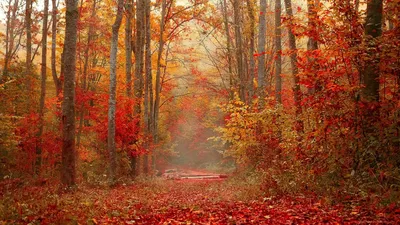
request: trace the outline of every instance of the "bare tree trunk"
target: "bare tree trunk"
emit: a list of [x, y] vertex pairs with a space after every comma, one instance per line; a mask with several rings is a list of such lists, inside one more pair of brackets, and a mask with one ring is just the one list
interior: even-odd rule
[[44, 111], [45, 99], [46, 89], [47, 67], [47, 38], [48, 32], [47, 28], [48, 18], [48, 9], [49, 1], [45, 0], [44, 3], [43, 21], [42, 30], [42, 50], [41, 57], [42, 55], [41, 72], [41, 92], [40, 96], [39, 117], [39, 123], [38, 142], [36, 146], [36, 159], [35, 172], [38, 176], [40, 173], [40, 169], [42, 162], [42, 153], [43, 139], [42, 134], [43, 136], [44, 122]]
[[[365, 25], [365, 33], [369, 48], [373, 51], [377, 50], [377, 45], [375, 39], [382, 35], [382, 17], [383, 5], [382, 0], [371, 0], [367, 5], [367, 15]], [[363, 97], [369, 101], [375, 102], [379, 102], [379, 71], [378, 62], [368, 62], [362, 76], [365, 87], [363, 89]], [[369, 51], [368, 54], [372, 56], [377, 53]]]
[[265, 53], [266, 49], [265, 47], [266, 37], [266, 19], [267, 1], [265, 0], [260, 0], [259, 26], [258, 47], [258, 95], [260, 98], [260, 102], [261, 106], [263, 105], [265, 96], [265, 85], [266, 61]]
[[[137, 131], [135, 136], [138, 137], [141, 123], [141, 106], [143, 94], [143, 68], [144, 60], [143, 60], [145, 40], [144, 34], [145, 4], [145, 0], [138, 0], [136, 6], [137, 6], [136, 11], [136, 34], [135, 57], [135, 74], [134, 85], [135, 103], [134, 110], [136, 118], [136, 129]], [[135, 167], [131, 166], [132, 172], [132, 176], [135, 176], [137, 172]], [[131, 157], [137, 157], [136, 155]]]
[[239, 0], [234, 0], [233, 3], [234, 13], [235, 35], [236, 49], [237, 71], [240, 82], [239, 87], [239, 96], [241, 100], [241, 101], [246, 102], [246, 83], [244, 71], [243, 58], [243, 49], [242, 36], [240, 18], [241, 11], [240, 8]]
[[254, 6], [252, 2], [252, 0], [247, 0], [247, 7], [250, 20], [250, 41], [249, 56], [250, 60], [249, 64], [249, 74], [248, 85], [247, 90], [248, 88], [249, 102], [249, 104], [254, 94], [253, 85], [253, 81], [255, 77], [255, 61], [254, 57], [255, 47], [255, 23]]
[[57, 75], [56, 60], [56, 46], [57, 26], [57, 9], [56, 0], [52, 0], [52, 38], [51, 57], [51, 66], [52, 76], [56, 89], [56, 96], [60, 96], [59, 95], [62, 91], [62, 85], [61, 81], [58, 77]]
[[25, 17], [26, 38], [26, 71], [27, 87], [29, 94], [28, 100], [28, 104], [32, 103], [31, 101], [33, 92], [32, 81], [33, 77], [31, 73], [32, 73], [32, 64], [31, 60], [32, 54], [32, 21], [31, 17], [32, 11], [32, 0], [26, 0]]
[[64, 42], [64, 76], [65, 74], [64, 86], [62, 122], [63, 132], [62, 160], [61, 175], [61, 180], [62, 184], [68, 187], [73, 187], [76, 183], [76, 178], [75, 163], [76, 159], [75, 144], [75, 81], [77, 37], [77, 26], [79, 14], [77, 5], [78, 5], [77, 0], [66, 0], [66, 27], [65, 36], [67, 37]]
[[281, 2], [280, 0], [276, 0], [275, 3], [275, 41], [276, 53], [275, 70], [275, 74], [276, 86], [275, 91], [276, 99], [279, 104], [282, 104], [282, 80], [281, 76], [282, 70], [282, 61], [281, 54], [282, 50], [281, 35]]
[[289, 18], [288, 36], [289, 38], [289, 47], [291, 51], [290, 58], [292, 73], [294, 81], [294, 89], [293, 87], [295, 105], [296, 107], [296, 130], [298, 133], [300, 138], [300, 135], [303, 131], [303, 125], [304, 127], [302, 120], [298, 117], [302, 114], [302, 110], [301, 101], [302, 95], [300, 87], [299, 79], [298, 75], [297, 56], [296, 38], [292, 31], [293, 25], [292, 18], [293, 20], [293, 15], [292, 4], [291, 0], [284, 0], [285, 2], [285, 6], [287, 14]]
[[116, 83], [117, 83], [116, 79], [117, 61], [116, 62], [117, 57], [118, 45], [118, 35], [120, 26], [122, 21], [123, 7], [124, 0], [118, 0], [117, 11], [116, 18], [112, 27], [112, 32], [110, 62], [110, 95], [109, 99], [108, 120], [108, 139], [107, 139], [109, 155], [110, 164], [109, 171], [109, 181], [112, 186], [115, 182], [116, 160], [115, 132], [115, 122], [116, 100]]
[[[9, 42], [13, 39], [11, 38], [10, 37], [10, 31], [13, 30], [11, 24], [11, 12], [12, 8], [11, 5], [12, 1], [10, 0], [8, 2], [8, 8], [6, 16], [6, 26], [5, 45], [5, 57], [3, 70], [1, 74], [0, 75], [0, 84], [2, 83], [3, 79], [5, 79], [8, 74], [8, 65], [9, 61], [8, 56], [10, 51], [9, 48]], [[4, 76], [4, 78], [2, 77]]]
[[0, 83], [1, 83], [7, 78], [8, 74], [8, 67], [15, 53], [14, 48], [15, 37], [14, 36], [14, 32], [16, 28], [15, 24], [16, 20], [17, 12], [19, 5], [19, 1], [15, 0], [13, 6], [12, 4], [12, 0], [9, 0], [8, 5], [8, 9], [6, 19], [6, 27], [5, 48], [6, 48], [5, 55], [3, 71], [0, 75]]
[[[88, 37], [85, 49], [84, 56], [83, 76], [81, 88], [84, 95], [86, 95], [88, 90], [87, 86], [87, 82], [89, 65], [89, 55], [90, 47], [93, 37], [93, 27], [90, 23], [89, 25], [88, 32]], [[85, 107], [84, 109], [85, 102], [82, 102], [80, 107], [79, 118], [79, 125], [77, 139], [77, 145], [79, 148], [80, 144], [81, 136], [84, 123], [84, 121]], [[96, 15], [96, 6], [97, 0], [93, 0], [93, 2], [91, 14], [91, 18], [94, 18]]]
[[126, 58], [125, 57], [126, 62], [125, 64], [126, 78], [126, 85], [127, 85], [126, 89], [126, 93], [129, 98], [133, 97], [132, 96], [132, 10], [133, 4], [132, 0], [128, 0], [126, 4], [126, 12], [125, 33], [125, 52]]
[[[384, 152], [379, 152], [378, 148], [380, 144], [379, 135], [379, 129], [377, 129], [380, 111], [379, 95], [380, 83], [379, 79], [380, 75], [379, 65], [380, 63], [379, 52], [379, 48], [377, 39], [382, 35], [383, 4], [383, 0], [372, 0], [367, 3], [366, 17], [364, 29], [365, 35], [364, 40], [367, 46], [367, 51], [366, 52], [369, 56], [369, 60], [366, 61], [363, 71], [361, 71], [361, 82], [364, 86], [361, 93], [362, 111], [362, 120], [363, 146], [362, 151], [374, 152], [378, 164], [381, 160], [381, 155]], [[353, 172], [357, 170], [359, 165], [361, 152], [356, 151], [354, 156], [353, 165]], [[370, 169], [374, 167], [374, 165], [369, 165]]]
[[[144, 120], [146, 129], [146, 133], [148, 136], [151, 132], [152, 124], [152, 111], [153, 105], [152, 78], [151, 55], [151, 34], [150, 11], [150, 6], [151, 2], [150, 0], [146, 0], [145, 5], [145, 44], [145, 72], [146, 76], [145, 83], [145, 96], [144, 103], [145, 109]], [[149, 173], [149, 156], [147, 152], [144, 156], [144, 173], [147, 174]], [[146, 141], [146, 148], [150, 147], [148, 141]]]
[[227, 50], [228, 65], [229, 81], [230, 87], [229, 94], [230, 92], [229, 99], [232, 100], [234, 95], [233, 93], [233, 89], [235, 85], [234, 78], [233, 79], [232, 58], [232, 54], [231, 50], [232, 46], [232, 41], [230, 35], [229, 29], [229, 25], [227, 9], [228, 7], [227, 2], [228, 1], [224, 0], [222, 5], [224, 17], [224, 26], [226, 38]]
[[165, 20], [167, 4], [166, 5], [166, 0], [162, 0], [161, 22], [160, 24], [159, 45], [157, 62], [156, 83], [155, 103], [154, 104], [154, 121], [153, 119], [154, 125], [153, 132], [154, 142], [158, 144], [158, 125], [159, 109], [160, 104], [161, 82], [161, 62], [163, 51], [163, 50], [165, 43], [163, 37], [163, 35], [165, 27]]

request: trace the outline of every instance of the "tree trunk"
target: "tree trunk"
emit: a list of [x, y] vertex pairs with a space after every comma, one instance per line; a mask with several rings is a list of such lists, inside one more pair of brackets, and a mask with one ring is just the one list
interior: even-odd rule
[[255, 23], [254, 6], [252, 2], [252, 0], [247, 0], [247, 7], [250, 20], [250, 37], [249, 58], [250, 58], [249, 65], [249, 72], [248, 85], [247, 90], [248, 88], [249, 103], [252, 103], [250, 102], [254, 94], [253, 85], [253, 81], [255, 77], [255, 61], [254, 57], [255, 47]]
[[240, 15], [241, 13], [239, 0], [233, 0], [234, 15], [235, 33], [236, 51], [237, 71], [240, 82], [239, 87], [239, 96], [242, 102], [246, 102], [246, 81], [244, 72], [243, 57], [243, 45], [241, 27], [240, 19]]
[[126, 4], [126, 12], [125, 33], [125, 53], [126, 59], [125, 57], [126, 62], [125, 63], [126, 83], [126, 93], [128, 97], [128, 98], [132, 98], [132, 10], [133, 4], [132, 0], [128, 0]]
[[8, 76], [8, 67], [14, 56], [15, 55], [14, 44], [15, 41], [14, 32], [16, 28], [15, 22], [16, 22], [17, 11], [19, 6], [19, 1], [15, 0], [13, 5], [12, 6], [12, 1], [10, 0], [8, 4], [8, 9], [6, 19], [6, 25], [5, 50], [5, 55], [3, 71], [0, 75], [0, 84], [4, 82]]
[[231, 50], [232, 46], [232, 41], [230, 35], [229, 29], [229, 25], [227, 9], [228, 8], [227, 1], [225, 0], [223, 2], [222, 8], [223, 8], [224, 23], [225, 35], [226, 35], [227, 55], [228, 63], [227, 68], [228, 66], [229, 80], [230, 87], [229, 94], [229, 99], [232, 100], [234, 96], [234, 91], [235, 83], [233, 75], [232, 62], [232, 54]]
[[51, 57], [51, 66], [52, 76], [56, 89], [56, 96], [59, 96], [62, 91], [62, 85], [61, 81], [58, 77], [57, 75], [56, 60], [56, 46], [57, 26], [57, 9], [56, 0], [52, 0], [52, 38]]
[[[134, 109], [136, 120], [136, 126], [135, 124], [136, 132], [135, 137], [137, 138], [139, 136], [141, 121], [141, 106], [143, 94], [143, 66], [144, 60], [143, 60], [145, 40], [144, 35], [145, 4], [145, 0], [138, 0], [136, 6], [137, 6], [136, 11], [136, 34], [135, 57], [135, 73], [134, 86], [135, 104]], [[132, 176], [135, 176], [137, 172], [135, 168], [131, 165], [132, 172]], [[137, 157], [136, 154], [133, 154], [132, 157]], [[136, 143], [139, 140], [135, 140]]]
[[154, 121], [153, 119], [154, 125], [153, 132], [154, 142], [158, 144], [158, 124], [159, 110], [160, 104], [161, 82], [161, 62], [163, 51], [163, 50], [165, 43], [163, 37], [163, 35], [165, 27], [165, 19], [167, 4], [166, 5], [166, 0], [163, 0], [162, 3], [161, 19], [160, 26], [159, 42], [158, 55], [157, 62], [156, 83], [156, 88], [154, 108]]
[[[87, 95], [88, 88], [87, 87], [88, 72], [89, 66], [89, 55], [90, 47], [93, 37], [93, 27], [90, 23], [89, 25], [88, 32], [88, 37], [84, 53], [84, 61], [83, 76], [81, 88], [83, 95]], [[77, 139], [77, 145], [79, 148], [80, 144], [81, 137], [83, 126], [84, 126], [85, 102], [82, 102], [80, 107], [79, 118], [79, 125]], [[93, 0], [93, 2], [91, 14], [91, 18], [95, 18], [96, 16], [96, 6], [97, 0]]]
[[[152, 117], [153, 105], [152, 78], [151, 55], [151, 34], [150, 11], [150, 6], [151, 2], [150, 0], [146, 0], [145, 5], [145, 43], [145, 72], [146, 76], [145, 83], [145, 100], [144, 98], [145, 114], [144, 118], [145, 120], [146, 134], [149, 135], [151, 134], [152, 122]], [[147, 174], [149, 173], [149, 153], [144, 154], [144, 173]], [[149, 142], [147, 139], [146, 144], [146, 148], [149, 149]]]
[[42, 30], [42, 50], [41, 57], [42, 55], [41, 71], [41, 92], [40, 96], [39, 117], [39, 125], [38, 142], [36, 146], [36, 161], [35, 170], [36, 174], [40, 174], [40, 169], [42, 162], [42, 153], [43, 139], [42, 134], [43, 136], [44, 122], [44, 110], [45, 100], [46, 88], [47, 66], [47, 38], [48, 32], [47, 28], [48, 18], [48, 9], [49, 1], [45, 0], [44, 3], [43, 21]]
[[[318, 18], [316, 7], [317, 1], [315, 0], [309, 0], [307, 1], [308, 13], [308, 18], [309, 38], [307, 44], [307, 51], [312, 52], [319, 49], [318, 48], [317, 36], [318, 36], [316, 24], [315, 20], [319, 19]], [[309, 87], [308, 92], [309, 94], [313, 94], [318, 90], [320, 89], [320, 85], [318, 80], [316, 80], [316, 82], [313, 87]], [[313, 63], [312, 67], [316, 69], [318, 65], [314, 65], [314, 60], [315, 62], [314, 56], [309, 56], [308, 60], [312, 65]]]
[[32, 73], [32, 64], [31, 60], [32, 56], [32, 33], [31, 35], [32, 29], [32, 21], [31, 17], [32, 11], [32, 0], [26, 0], [25, 17], [26, 38], [26, 70], [27, 88], [29, 93], [28, 100], [28, 106], [31, 102], [32, 96], [33, 95], [32, 90], [33, 92], [32, 81], [33, 77], [31, 73]]
[[307, 1], [308, 13], [308, 26], [310, 30], [309, 35], [309, 37], [307, 45], [308, 50], [317, 50], [318, 48], [318, 43], [316, 39], [317, 33], [316, 29], [316, 25], [315, 21], [317, 18], [317, 14], [315, 6], [315, 0], [309, 0]]
[[289, 38], [289, 47], [291, 52], [290, 56], [290, 60], [293, 78], [294, 80], [294, 86], [293, 90], [294, 94], [294, 98], [296, 109], [296, 117], [297, 117], [295, 126], [300, 138], [302, 131], [303, 133], [303, 125], [304, 127], [302, 120], [298, 117], [302, 114], [302, 110], [301, 101], [302, 95], [300, 87], [299, 79], [298, 75], [297, 56], [296, 38], [292, 31], [293, 25], [292, 18], [293, 20], [293, 15], [292, 4], [291, 0], [284, 0], [285, 2], [285, 6], [287, 14], [289, 18], [288, 36]]
[[280, 0], [276, 0], [275, 3], [275, 43], [276, 51], [275, 70], [275, 74], [276, 86], [275, 91], [276, 99], [277, 103], [282, 104], [282, 80], [281, 76], [282, 70], [282, 61], [281, 54], [282, 50], [281, 37], [281, 2]]
[[[367, 15], [365, 25], [365, 33], [369, 51], [368, 50], [368, 54], [373, 58], [375, 57], [377, 47], [378, 47], [375, 39], [382, 35], [382, 17], [383, 5], [382, 0], [372, 0], [368, 2], [367, 9]], [[363, 72], [363, 83], [365, 86], [363, 89], [363, 96], [367, 101], [374, 102], [379, 102], [379, 62], [373, 61], [367, 63], [364, 71]]]
[[3, 70], [1, 74], [0, 75], [0, 84], [3, 83], [3, 79], [7, 79], [6, 78], [8, 74], [8, 65], [9, 61], [8, 56], [10, 51], [9, 48], [9, 42], [13, 39], [11, 38], [10, 37], [10, 31], [13, 30], [11, 24], [11, 12], [12, 8], [11, 5], [12, 1], [10, 0], [9, 0], [8, 5], [8, 9], [6, 15], [6, 26], [5, 45], [5, 57]]
[[67, 37], [64, 42], [64, 72], [65, 78], [64, 83], [63, 108], [62, 117], [63, 137], [62, 156], [61, 179], [62, 184], [68, 187], [73, 187], [76, 183], [76, 178], [75, 163], [76, 159], [75, 146], [75, 81], [77, 37], [77, 26], [79, 14], [77, 5], [78, 5], [77, 0], [66, 0], [66, 21], [65, 36]]
[[265, 46], [266, 38], [266, 21], [267, 1], [265, 0], [260, 0], [259, 26], [258, 47], [258, 91], [258, 95], [260, 99], [260, 105], [262, 106], [264, 102], [265, 94], [265, 84], [266, 60], [265, 52], [266, 50]]
[[107, 139], [109, 155], [109, 160], [110, 165], [109, 170], [109, 181], [112, 186], [115, 182], [116, 160], [115, 130], [115, 122], [116, 100], [116, 83], [117, 83], [116, 79], [117, 61], [118, 41], [118, 37], [119, 29], [121, 25], [123, 10], [123, 6], [124, 0], [118, 0], [117, 11], [116, 18], [112, 27], [112, 34], [110, 56], [110, 87], [108, 117], [108, 139]]

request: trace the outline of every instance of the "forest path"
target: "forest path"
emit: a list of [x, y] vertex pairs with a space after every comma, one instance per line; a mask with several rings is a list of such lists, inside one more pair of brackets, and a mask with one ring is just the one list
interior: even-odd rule
[[335, 224], [357, 223], [399, 224], [400, 216], [393, 208], [379, 209], [374, 205], [364, 205], [358, 202], [347, 205], [332, 206], [323, 201], [310, 197], [289, 197], [255, 198], [251, 193], [252, 189], [231, 180], [170, 180], [157, 179], [131, 185], [123, 185], [112, 188], [99, 187], [93, 188], [83, 186], [73, 193], [58, 193], [56, 187], [46, 186], [34, 187], [28, 186], [13, 190], [2, 191], [0, 201], [0, 224], [141, 224], [316, 224], [320, 223]]

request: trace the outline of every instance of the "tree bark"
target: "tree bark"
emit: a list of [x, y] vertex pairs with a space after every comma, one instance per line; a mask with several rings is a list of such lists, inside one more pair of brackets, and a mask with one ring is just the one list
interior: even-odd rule
[[[84, 53], [84, 57], [83, 76], [82, 83], [81, 87], [83, 95], [87, 95], [88, 88], [87, 87], [88, 72], [89, 66], [89, 56], [90, 46], [94, 35], [93, 28], [92, 24], [89, 24], [87, 41]], [[82, 102], [80, 107], [79, 118], [79, 125], [77, 139], [77, 145], [79, 148], [80, 144], [81, 137], [83, 126], [84, 126], [85, 102]], [[96, 6], [97, 0], [93, 0], [92, 10], [91, 13], [91, 18], [95, 18], [96, 14]]]
[[302, 95], [300, 87], [299, 79], [298, 75], [297, 56], [296, 38], [292, 31], [293, 25], [292, 18], [293, 20], [293, 15], [292, 4], [291, 0], [284, 0], [285, 4], [286, 12], [289, 18], [288, 36], [289, 38], [289, 47], [291, 52], [290, 55], [290, 62], [292, 71], [292, 75], [294, 80], [294, 86], [293, 90], [294, 94], [294, 98], [296, 109], [296, 130], [298, 133], [300, 138], [300, 135], [303, 131], [303, 125], [304, 127], [302, 120], [298, 117], [302, 114], [302, 110], [301, 101]]
[[[370, 0], [367, 5], [367, 15], [365, 25], [365, 32], [367, 44], [369, 49], [368, 54], [373, 58], [377, 58], [375, 57], [377, 46], [376, 39], [382, 35], [382, 17], [383, 5], [382, 0]], [[379, 102], [379, 62], [373, 61], [367, 63], [363, 74], [362, 80], [365, 87], [363, 89], [363, 97], [368, 101], [375, 102]]]
[[79, 14], [78, 13], [77, 0], [66, 0], [66, 21], [65, 36], [67, 37], [64, 42], [64, 76], [65, 74], [64, 87], [62, 120], [63, 134], [62, 156], [61, 179], [62, 184], [68, 187], [73, 187], [76, 183], [76, 175], [75, 166], [76, 162], [75, 141], [75, 91], [76, 59], [77, 37], [77, 26]]
[[126, 83], [126, 93], [128, 97], [128, 98], [132, 98], [132, 10], [133, 4], [132, 0], [128, 0], [126, 4], [126, 12], [125, 33], [125, 53], [126, 59], [125, 57], [126, 62], [125, 63]]
[[57, 9], [56, 0], [52, 0], [52, 38], [51, 57], [51, 66], [52, 76], [56, 89], [56, 96], [59, 96], [62, 91], [62, 83], [60, 79], [59, 79], [57, 75], [56, 60], [56, 47], [57, 27]]
[[[88, 87], [87, 83], [89, 66], [89, 56], [90, 46], [92, 42], [93, 36], [93, 25], [89, 23], [88, 34], [88, 38], [86, 43], [84, 55], [83, 70], [83, 74], [82, 83], [81, 87], [83, 95], [87, 95]], [[79, 147], [81, 143], [81, 139], [85, 112], [85, 102], [82, 102], [80, 107], [79, 114], [79, 123], [78, 134], [76, 142], [77, 146]], [[91, 18], [95, 18], [96, 16], [96, 8], [97, 0], [93, 0], [93, 2], [91, 14]]]
[[275, 90], [275, 94], [277, 103], [282, 104], [282, 80], [281, 76], [282, 70], [282, 61], [281, 54], [282, 50], [281, 35], [281, 0], [276, 0], [275, 3], [275, 44], [276, 50], [275, 71], [275, 79], [276, 83]]
[[[144, 30], [145, 26], [144, 22], [145, 16], [145, 0], [138, 0], [136, 6], [136, 32], [135, 55], [135, 73], [134, 86], [135, 104], [134, 109], [136, 120], [135, 126], [136, 130], [135, 137], [137, 138], [139, 135], [141, 124], [141, 107], [143, 95], [143, 69], [144, 59], [143, 61], [145, 40], [144, 34], [145, 36]], [[132, 172], [132, 176], [136, 176], [137, 174], [136, 168], [131, 165]], [[132, 157], [137, 157], [136, 154], [133, 154]], [[136, 143], [139, 140], [135, 140]]]
[[32, 0], [26, 0], [25, 17], [26, 40], [26, 70], [27, 88], [29, 93], [28, 100], [28, 104], [30, 104], [33, 93], [31, 92], [33, 91], [32, 82], [33, 77], [31, 73], [32, 73], [32, 64], [31, 60], [32, 56], [32, 20], [31, 16], [32, 12]]
[[241, 12], [240, 7], [240, 2], [242, 2], [238, 0], [234, 0], [233, 3], [234, 13], [235, 35], [236, 51], [237, 71], [239, 79], [239, 95], [240, 99], [242, 102], [246, 102], [246, 81], [244, 72], [243, 51], [243, 44], [241, 28], [240, 17]]
[[48, 9], [49, 1], [45, 0], [44, 3], [43, 19], [42, 32], [42, 49], [41, 57], [42, 55], [41, 61], [42, 59], [41, 68], [41, 92], [40, 96], [39, 117], [39, 123], [38, 142], [36, 146], [36, 160], [35, 171], [38, 176], [40, 173], [40, 169], [42, 162], [42, 153], [43, 139], [42, 134], [43, 136], [44, 122], [44, 111], [45, 99], [46, 89], [47, 67], [47, 38], [48, 32], [47, 28], [48, 18]]
[[266, 19], [267, 1], [265, 0], [260, 0], [259, 26], [258, 45], [258, 91], [258, 95], [260, 99], [260, 105], [262, 106], [264, 102], [265, 94], [265, 85], [266, 59], [265, 55], [266, 47], [265, 49], [266, 35]]
[[155, 93], [154, 114], [154, 121], [153, 119], [154, 125], [153, 131], [154, 141], [156, 143], [158, 143], [158, 123], [159, 111], [160, 104], [161, 82], [161, 66], [162, 68], [161, 62], [163, 51], [163, 50], [165, 43], [163, 36], [164, 31], [165, 27], [165, 19], [167, 4], [166, 5], [166, 0], [162, 0], [161, 20], [160, 25], [159, 44], [157, 62], [156, 83]]
[[[146, 76], [145, 83], [145, 97], [144, 102], [145, 110], [144, 123], [145, 121], [146, 134], [149, 135], [151, 134], [152, 122], [153, 101], [152, 80], [151, 52], [151, 34], [150, 11], [150, 6], [151, 2], [150, 0], [146, 0], [145, 5], [145, 72]], [[144, 173], [147, 174], [149, 173], [149, 152], [144, 155]], [[149, 142], [147, 139], [146, 144], [146, 148], [149, 149]]]
[[255, 47], [255, 23], [254, 6], [252, 2], [254, 0], [247, 0], [247, 7], [250, 20], [250, 37], [249, 58], [249, 74], [247, 92], [248, 90], [248, 95], [249, 99], [248, 98], [249, 104], [254, 94], [253, 85], [253, 81], [255, 77], [255, 61], [254, 57]]
[[[318, 48], [317, 36], [318, 36], [316, 24], [315, 22], [318, 18], [316, 7], [317, 1], [315, 0], [309, 0], [307, 1], [308, 13], [308, 18], [309, 36], [307, 44], [307, 51], [312, 52], [319, 49]], [[320, 89], [320, 85], [318, 79], [314, 85], [314, 86], [308, 88], [308, 92], [309, 94], [313, 94], [318, 90]], [[316, 56], [309, 56], [308, 60], [310, 64], [314, 64], [315, 59], [313, 58]], [[317, 65], [312, 65], [313, 68], [317, 68]]]
[[[158, 48], [157, 63], [156, 79], [155, 88], [154, 110], [153, 127], [152, 132], [153, 130], [153, 137], [154, 143], [158, 143], [159, 139], [158, 128], [159, 111], [160, 105], [161, 83], [161, 66], [162, 68], [161, 62], [163, 51], [163, 50], [165, 43], [163, 36], [165, 28], [166, 19], [166, 15], [167, 5], [166, 0], [162, 0], [161, 11], [161, 15], [160, 28]], [[156, 169], [156, 155], [154, 152], [152, 162], [153, 160], [153, 168]]]
[[15, 0], [13, 5], [12, 6], [12, 1], [10, 0], [8, 4], [8, 9], [6, 17], [6, 28], [5, 47], [6, 49], [5, 54], [4, 65], [2, 73], [0, 75], [0, 83], [4, 82], [8, 76], [8, 69], [9, 65], [13, 58], [15, 54], [16, 50], [14, 50], [14, 44], [16, 37], [14, 36], [14, 32], [16, 28], [15, 22], [16, 22], [17, 11], [19, 6], [19, 1]]
[[14, 29], [11, 28], [13, 28], [10, 23], [11, 23], [11, 12], [12, 8], [11, 5], [12, 1], [10, 0], [9, 0], [8, 5], [8, 9], [6, 15], [6, 26], [5, 45], [5, 57], [3, 70], [1, 74], [0, 75], [0, 84], [3, 83], [3, 79], [7, 79], [6, 78], [8, 74], [8, 65], [9, 61], [8, 56], [10, 51], [9, 48], [9, 42], [12, 41], [12, 38], [10, 38], [10, 31]]
[[317, 18], [317, 14], [315, 6], [316, 3], [315, 0], [309, 0], [307, 1], [308, 13], [308, 27], [310, 28], [310, 32], [308, 41], [307, 46], [308, 50], [317, 50], [318, 48], [318, 43], [316, 39], [317, 33], [316, 29], [316, 25], [315, 21]]
[[226, 38], [227, 54], [228, 63], [227, 67], [228, 67], [230, 89], [229, 92], [229, 99], [232, 100], [234, 96], [234, 92], [235, 82], [233, 75], [232, 62], [232, 54], [231, 50], [232, 46], [232, 41], [230, 35], [229, 23], [227, 9], [228, 7], [227, 2], [228, 1], [224, 0], [222, 4], [223, 13], [224, 19], [224, 26]]
[[117, 83], [116, 78], [117, 62], [118, 40], [118, 35], [122, 20], [123, 6], [124, 0], [118, 0], [117, 11], [116, 18], [112, 27], [112, 34], [110, 56], [110, 81], [109, 98], [108, 121], [108, 138], [107, 140], [109, 156], [109, 181], [112, 186], [115, 182], [116, 160], [115, 128], [116, 96], [116, 85]]

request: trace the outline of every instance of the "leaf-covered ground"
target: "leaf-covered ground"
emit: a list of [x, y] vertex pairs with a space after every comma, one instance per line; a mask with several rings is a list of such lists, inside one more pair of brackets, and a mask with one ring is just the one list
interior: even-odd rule
[[0, 195], [0, 224], [142, 224], [322, 224], [400, 224], [400, 211], [392, 207], [379, 208], [375, 205], [357, 202], [333, 206], [315, 198], [307, 197], [278, 197], [243, 198], [247, 191], [230, 181], [216, 180], [196, 180], [192, 181], [182, 180], [157, 180], [131, 185], [123, 185], [113, 188], [99, 188], [81, 187], [72, 193], [60, 193], [55, 185], [31, 186], [19, 187], [3, 186]]

